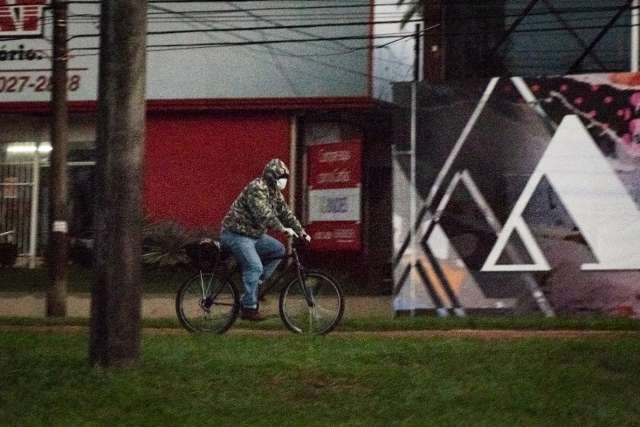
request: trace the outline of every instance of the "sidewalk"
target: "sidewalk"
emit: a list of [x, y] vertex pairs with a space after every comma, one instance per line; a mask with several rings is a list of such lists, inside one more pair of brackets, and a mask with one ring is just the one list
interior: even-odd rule
[[[24, 293], [0, 292], [0, 316], [11, 317], [45, 317], [45, 293]], [[346, 298], [344, 318], [371, 317], [393, 317], [391, 296], [366, 296], [358, 297], [350, 296]], [[176, 317], [174, 294], [144, 294], [142, 308], [142, 318], [172, 318]], [[90, 314], [90, 294], [84, 293], [68, 294], [67, 301], [67, 317], [83, 317], [88, 318]], [[266, 302], [261, 303], [261, 310], [267, 315], [278, 314], [277, 295], [270, 295]]]

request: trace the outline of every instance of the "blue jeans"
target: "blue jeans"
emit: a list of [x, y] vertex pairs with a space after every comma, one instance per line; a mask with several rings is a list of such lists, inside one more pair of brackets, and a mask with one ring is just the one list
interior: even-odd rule
[[[244, 293], [241, 298], [242, 307], [249, 308], [257, 308], [258, 302], [258, 287], [261, 282], [267, 280], [276, 269], [281, 260], [277, 257], [282, 257], [285, 253], [284, 245], [276, 239], [266, 234], [256, 239], [248, 236], [223, 229], [221, 235], [221, 243], [229, 248], [233, 254], [241, 269], [244, 288]], [[263, 263], [266, 258], [266, 263]]]

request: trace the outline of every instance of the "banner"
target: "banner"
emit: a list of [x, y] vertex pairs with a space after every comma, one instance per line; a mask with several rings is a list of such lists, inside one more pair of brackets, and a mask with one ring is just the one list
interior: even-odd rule
[[[541, 311], [548, 315], [564, 313], [589, 313], [640, 316], [640, 253], [637, 249], [640, 234], [640, 73], [616, 73], [528, 78], [497, 78], [448, 86], [419, 85], [417, 89], [416, 216], [411, 217], [411, 158], [401, 152], [394, 158], [394, 307], [397, 311], [432, 310], [441, 315], [461, 315], [474, 310], [509, 312]], [[396, 102], [404, 106], [411, 105], [408, 84], [395, 86]], [[396, 134], [410, 126], [408, 113]]]
[[361, 247], [361, 213], [360, 209], [361, 201], [361, 141], [320, 144], [311, 145], [308, 150], [308, 231], [312, 237], [312, 248], [317, 250], [350, 251], [358, 251]]

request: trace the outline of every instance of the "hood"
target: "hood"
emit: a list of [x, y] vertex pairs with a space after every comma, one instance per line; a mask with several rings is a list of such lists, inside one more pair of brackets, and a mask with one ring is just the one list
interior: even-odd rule
[[262, 177], [271, 185], [275, 185], [278, 178], [289, 175], [289, 171], [287, 167], [284, 162], [279, 159], [271, 159], [266, 165], [263, 171]]

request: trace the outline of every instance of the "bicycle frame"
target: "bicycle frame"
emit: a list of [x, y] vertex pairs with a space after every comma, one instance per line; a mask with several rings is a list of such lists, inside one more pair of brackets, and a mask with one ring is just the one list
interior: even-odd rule
[[[282, 260], [293, 259], [294, 262], [286, 266], [280, 274], [279, 273], [278, 279], [288, 272], [292, 264], [295, 264], [297, 277], [302, 285], [302, 289], [307, 305], [311, 308], [315, 306], [315, 303], [312, 295], [306, 285], [306, 279], [305, 268], [302, 264], [300, 257], [296, 248], [292, 246], [292, 252], [279, 257], [273, 257], [265, 258], [262, 262], [264, 263], [278, 259]], [[269, 285], [263, 289], [259, 290], [258, 300], [262, 299], [264, 295], [274, 288], [277, 282], [276, 280], [269, 280]], [[236, 268], [230, 269], [226, 268], [226, 278], [230, 280], [232, 275], [240, 269], [236, 264]]]
[[293, 259], [295, 259], [295, 263], [297, 267], [297, 271], [298, 279], [302, 285], [303, 294], [304, 294], [308, 307], [312, 308], [316, 304], [313, 300], [313, 296], [306, 285], [306, 276], [304, 273], [304, 268], [301, 263], [299, 257], [297, 250], [294, 246], [292, 250]]

